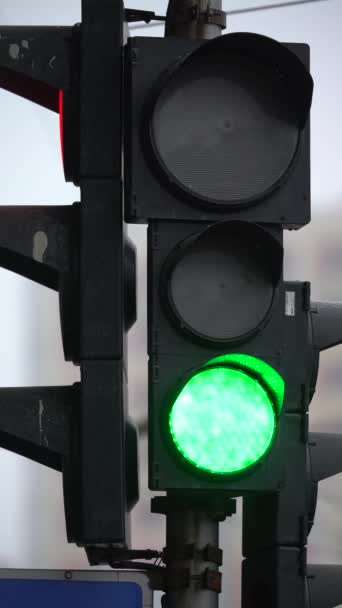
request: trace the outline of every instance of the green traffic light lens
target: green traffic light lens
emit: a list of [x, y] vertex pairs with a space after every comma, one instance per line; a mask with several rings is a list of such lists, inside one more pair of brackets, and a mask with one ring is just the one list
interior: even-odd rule
[[179, 394], [171, 409], [169, 417], [169, 426], [174, 443], [185, 459], [200, 469], [209, 473], [220, 475], [235, 474], [249, 468], [261, 459], [271, 444], [275, 432], [276, 416], [273, 403], [268, 392], [258, 380], [242, 369], [226, 366], [218, 365], [213, 367], [203, 368], [188, 381]]

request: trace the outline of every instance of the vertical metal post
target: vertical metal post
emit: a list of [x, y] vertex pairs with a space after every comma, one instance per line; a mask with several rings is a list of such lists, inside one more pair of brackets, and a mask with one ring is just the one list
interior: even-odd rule
[[165, 34], [167, 36], [175, 36], [194, 39], [210, 39], [220, 35], [225, 26], [225, 15], [222, 11], [222, 0], [170, 0], [168, 7]]
[[[218, 575], [218, 564], [213, 562], [215, 551], [219, 551], [218, 547], [219, 531], [219, 524], [204, 511], [188, 510], [172, 512], [167, 512], [167, 528], [166, 537], [167, 541], [166, 558], [169, 587], [164, 603], [167, 608], [218, 608], [218, 591], [214, 588], [209, 589], [211, 583]], [[183, 583], [184, 587], [172, 589], [172, 586], [181, 587]]]
[[163, 589], [167, 592], [162, 599], [162, 608], [218, 608], [218, 596], [221, 590], [221, 574], [218, 569], [222, 564], [223, 554], [218, 545], [219, 539], [219, 522], [236, 513], [236, 501], [219, 492], [215, 494], [207, 493], [171, 491], [164, 497], [156, 497], [152, 499], [152, 512], [165, 514], [167, 519], [166, 544], [164, 551], [164, 559], [166, 566], [163, 572], [161, 586], [154, 588]]

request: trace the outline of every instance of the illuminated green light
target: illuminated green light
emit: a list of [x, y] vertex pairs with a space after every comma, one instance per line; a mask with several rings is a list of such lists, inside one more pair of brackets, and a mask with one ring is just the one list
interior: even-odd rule
[[213, 367], [204, 367], [189, 380], [178, 396], [170, 412], [169, 420], [170, 430], [174, 443], [185, 459], [200, 469], [215, 474], [233, 474], [243, 471], [260, 460], [270, 446], [275, 432], [276, 418], [273, 402], [269, 393], [257, 379], [241, 369], [229, 367], [228, 360], [224, 366], [218, 363]]

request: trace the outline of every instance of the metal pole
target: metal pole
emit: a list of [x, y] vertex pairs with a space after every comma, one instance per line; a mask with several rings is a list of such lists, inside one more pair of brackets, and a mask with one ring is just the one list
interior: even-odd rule
[[[218, 572], [221, 557], [221, 553], [218, 546], [219, 540], [219, 521], [205, 509], [192, 508], [186, 507], [173, 509], [170, 504], [166, 514], [167, 521], [165, 558], [167, 573], [167, 592], [163, 599], [163, 608], [218, 608], [218, 595], [220, 584], [220, 576]], [[169, 0], [165, 31], [165, 36], [174, 36], [193, 39], [210, 39], [220, 35], [225, 26], [225, 15], [222, 11], [222, 0]]]
[[182, 578], [187, 587], [168, 590], [163, 605], [168, 608], [218, 608], [218, 591], [206, 588], [210, 583], [217, 576], [219, 565], [211, 560], [215, 558], [215, 551], [218, 551], [219, 523], [210, 518], [206, 512], [193, 510], [167, 512], [167, 528], [166, 537], [167, 541], [166, 556], [166, 563], [169, 575], [168, 580], [177, 587], [182, 585]]
[[195, 39], [210, 39], [220, 35], [225, 25], [225, 15], [222, 11], [222, 0], [170, 0], [168, 7], [165, 32], [165, 36], [174, 36]]

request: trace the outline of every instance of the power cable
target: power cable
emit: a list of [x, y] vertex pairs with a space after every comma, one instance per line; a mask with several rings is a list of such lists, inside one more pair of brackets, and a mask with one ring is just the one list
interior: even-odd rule
[[290, 7], [300, 5], [318, 2], [328, 1], [326, 0], [292, 0], [294, 1], [289, 1], [278, 3], [247, 8], [243, 9], [239, 9], [231, 11], [226, 11], [226, 15], [235, 15], [267, 10]]
[[[317, 3], [318, 2], [323, 2], [328, 0], [291, 0], [293, 1], [288, 1], [266, 5], [261, 5], [254, 7], [246, 7], [246, 8], [229, 11], [225, 11], [225, 14], [228, 16], [244, 14], [261, 11], [270, 10], [281, 8], [287, 8], [300, 5]], [[159, 22], [154, 22], [147, 25], [145, 23], [141, 24], [131, 27], [130, 31], [143, 28], [159, 26], [163, 24]]]

